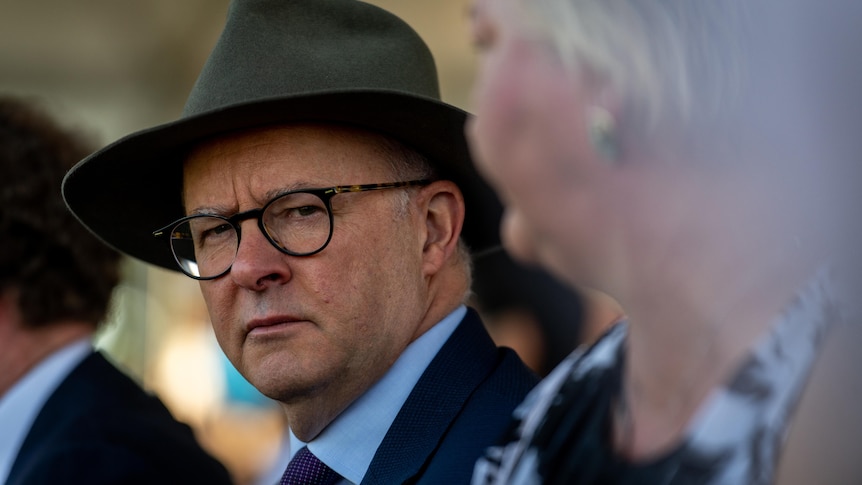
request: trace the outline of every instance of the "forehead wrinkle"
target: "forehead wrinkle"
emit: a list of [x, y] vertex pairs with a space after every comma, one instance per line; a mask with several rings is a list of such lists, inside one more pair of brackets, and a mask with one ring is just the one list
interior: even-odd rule
[[[376, 164], [380, 162], [380, 155], [368, 138], [369, 133], [338, 128], [300, 125], [285, 131], [275, 128], [266, 131], [242, 133], [203, 143], [193, 150], [187, 162], [191, 161], [196, 175], [195, 194], [199, 202], [190, 208], [190, 213], [229, 216], [239, 212], [261, 207], [274, 198], [289, 191], [362, 183], [375, 183], [383, 180], [343, 179], [340, 166], [361, 162], [362, 173], [373, 172]], [[328, 156], [339, 162], [312, 170], [298, 170], [296, 174], [292, 168], [305, 156], [313, 160], [319, 151], [320, 144], [325, 142], [327, 148], [334, 144], [340, 146], [339, 150], [326, 150]], [[233, 193], [233, 200], [228, 200], [228, 193], [215, 192], [220, 185]], [[322, 137], [321, 133], [326, 134], [331, 138]]]
[[[192, 214], [212, 214], [225, 216], [238, 212], [243, 203], [242, 199], [244, 194], [253, 201], [256, 199], [254, 187], [267, 180], [265, 176], [256, 176], [258, 161], [262, 158], [259, 154], [266, 149], [265, 141], [257, 140], [239, 145], [231, 138], [214, 140], [199, 145], [190, 155], [185, 164], [184, 203], [187, 203], [187, 195], [191, 187], [188, 184], [189, 169], [193, 170], [195, 193], [203, 202], [186, 211]], [[231, 192], [234, 196], [232, 201], [226, 201]], [[211, 187], [227, 187], [227, 191]]]
[[[321, 184], [303, 180], [286, 182], [267, 190], [261, 194], [255, 187], [268, 184], [272, 181], [264, 176], [257, 177], [253, 175], [247, 178], [238, 176], [235, 168], [243, 166], [244, 161], [239, 160], [234, 163], [229, 164], [229, 168], [222, 171], [230, 180], [235, 200], [226, 204], [214, 203], [209, 203], [198, 205], [187, 211], [187, 215], [214, 215], [229, 217], [243, 210], [249, 210], [262, 207], [270, 201], [286, 193], [299, 190], [314, 188], [321, 188]], [[245, 208], [241, 198], [245, 198], [258, 204], [257, 206]], [[241, 197], [240, 194], [247, 194], [247, 197]], [[215, 171], [215, 167], [207, 170]], [[254, 170], [250, 171], [254, 174]]]

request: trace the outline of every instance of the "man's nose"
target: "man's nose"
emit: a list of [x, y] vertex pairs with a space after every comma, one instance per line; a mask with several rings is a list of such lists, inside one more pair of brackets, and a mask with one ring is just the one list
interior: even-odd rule
[[261, 291], [272, 285], [285, 284], [290, 278], [292, 274], [285, 254], [280, 251], [267, 239], [258, 226], [255, 220], [246, 220], [241, 223], [242, 235], [233, 264], [228, 276], [239, 286], [254, 291]]

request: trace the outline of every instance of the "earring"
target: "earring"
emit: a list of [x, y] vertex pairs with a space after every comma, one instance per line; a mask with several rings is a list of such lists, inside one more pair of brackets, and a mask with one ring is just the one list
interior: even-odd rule
[[596, 106], [590, 108], [588, 115], [588, 126], [590, 139], [595, 150], [608, 162], [616, 162], [619, 155], [619, 142], [617, 136], [616, 123], [613, 116], [607, 109]]

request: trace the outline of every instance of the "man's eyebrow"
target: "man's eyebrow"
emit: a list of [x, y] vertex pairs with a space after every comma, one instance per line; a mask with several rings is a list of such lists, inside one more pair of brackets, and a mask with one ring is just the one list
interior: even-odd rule
[[290, 192], [302, 190], [315, 189], [328, 186], [317, 183], [311, 183], [304, 181], [295, 182], [271, 189], [263, 194], [262, 199], [267, 202], [279, 196]]
[[[261, 198], [265, 203], [281, 195], [294, 191], [321, 188], [322, 184], [314, 184], [306, 182], [295, 182], [284, 186], [271, 189], [264, 193]], [[199, 206], [188, 212], [187, 215], [215, 215], [224, 217], [228, 217], [239, 212], [235, 205], [231, 206], [223, 205], [216, 205], [214, 206]]]
[[281, 195], [292, 191], [301, 189], [301, 187], [296, 184], [291, 184], [289, 185], [271, 189], [263, 194], [262, 199], [267, 202]]
[[199, 206], [193, 210], [187, 211], [187, 215], [215, 215], [225, 217], [227, 217], [238, 211], [232, 209], [225, 206]]

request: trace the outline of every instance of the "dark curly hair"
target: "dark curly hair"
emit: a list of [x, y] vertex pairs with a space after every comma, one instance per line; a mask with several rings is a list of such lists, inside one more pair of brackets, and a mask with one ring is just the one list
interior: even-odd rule
[[0, 292], [12, 291], [16, 294], [24, 323], [31, 327], [48, 325], [59, 320], [75, 320], [92, 322], [95, 327], [105, 319], [113, 290], [119, 281], [119, 253], [108, 247], [84, 228], [65, 206], [60, 190], [62, 178], [69, 168], [92, 151], [90, 141], [80, 134], [63, 128], [33, 102], [20, 98], [0, 96]]

